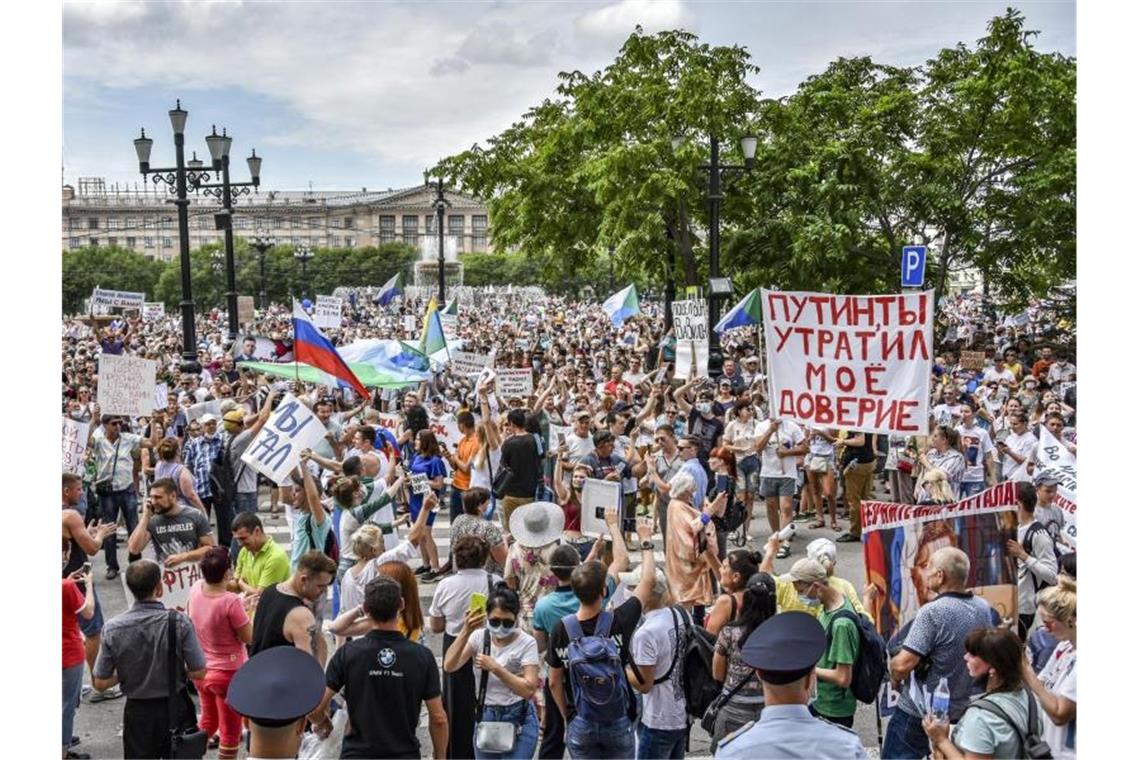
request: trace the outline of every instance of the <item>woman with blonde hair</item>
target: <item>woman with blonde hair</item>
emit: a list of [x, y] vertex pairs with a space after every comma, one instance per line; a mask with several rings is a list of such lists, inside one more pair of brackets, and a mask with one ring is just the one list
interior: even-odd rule
[[383, 536], [380, 527], [370, 523], [362, 526], [352, 534], [350, 539], [352, 552], [357, 558], [356, 563], [347, 569], [341, 581], [340, 597], [342, 609], [351, 609], [363, 603], [365, 585], [375, 577], [377, 569], [375, 561], [383, 549]]
[[917, 493], [919, 504], [949, 504], [955, 501], [954, 493], [945, 471], [938, 468], [926, 469], [921, 479]]
[[1064, 574], [1059, 574], [1056, 585], [1039, 592], [1037, 597], [1039, 618], [1042, 626], [1058, 640], [1057, 645], [1044, 668], [1037, 674], [1027, 660], [1022, 662], [1024, 680], [1048, 719], [1043, 721], [1042, 739], [1050, 745], [1053, 757], [1059, 760], [1071, 760], [1076, 757], [1076, 712], [1077, 690], [1076, 645], [1076, 580]]

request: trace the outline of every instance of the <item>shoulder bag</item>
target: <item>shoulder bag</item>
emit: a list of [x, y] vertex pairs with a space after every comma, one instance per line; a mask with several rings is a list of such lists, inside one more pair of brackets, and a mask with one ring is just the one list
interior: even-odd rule
[[[486, 691], [490, 672], [484, 668], [481, 676], [475, 716], [475, 748], [481, 752], [503, 754], [511, 753], [514, 749], [518, 734], [521, 729], [513, 723], [506, 721], [482, 721], [484, 711]], [[483, 654], [490, 656], [490, 632], [484, 630]]]
[[170, 758], [200, 760], [206, 754], [208, 738], [206, 734], [195, 725], [184, 727], [179, 721], [184, 705], [188, 705], [192, 716], [194, 711], [193, 704], [184, 690], [184, 679], [178, 679], [178, 662], [181, 653], [177, 628], [178, 611], [169, 609], [167, 617], [168, 661], [168, 681], [171, 691], [168, 701], [168, 714], [170, 738]]
[[113, 464], [111, 473], [108, 478], [95, 481], [95, 491], [98, 496], [110, 496], [113, 492], [113, 479], [116, 472], [119, 449], [122, 440], [121, 435], [116, 442], [113, 457]]

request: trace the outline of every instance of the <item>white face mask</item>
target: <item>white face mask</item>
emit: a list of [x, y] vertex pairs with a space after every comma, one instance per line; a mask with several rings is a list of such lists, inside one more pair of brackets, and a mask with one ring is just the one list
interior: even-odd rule
[[712, 408], [712, 404], [709, 402], [698, 402], [696, 405], [697, 412], [704, 415], [711, 413]]
[[508, 626], [492, 627], [488, 624], [488, 629], [492, 637], [499, 640], [508, 638], [515, 633], [516, 628], [513, 624]]

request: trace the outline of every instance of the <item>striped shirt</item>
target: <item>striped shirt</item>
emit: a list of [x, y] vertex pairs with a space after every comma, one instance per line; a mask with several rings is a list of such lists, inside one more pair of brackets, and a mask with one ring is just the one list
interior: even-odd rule
[[194, 477], [196, 492], [200, 498], [210, 498], [212, 494], [209, 477], [211, 464], [218, 459], [223, 446], [222, 436], [218, 435], [210, 438], [203, 435], [186, 441], [183, 454], [184, 463]]

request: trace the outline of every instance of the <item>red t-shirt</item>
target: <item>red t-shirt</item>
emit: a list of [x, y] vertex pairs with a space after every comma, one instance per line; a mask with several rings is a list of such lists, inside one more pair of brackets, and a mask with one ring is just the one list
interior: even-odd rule
[[85, 604], [85, 596], [79, 589], [75, 581], [68, 579], [62, 579], [62, 665], [64, 669], [83, 663], [85, 659], [84, 642], [78, 622], [78, 613]]

